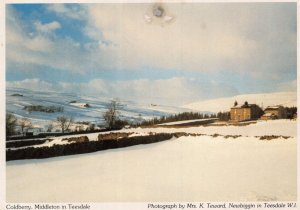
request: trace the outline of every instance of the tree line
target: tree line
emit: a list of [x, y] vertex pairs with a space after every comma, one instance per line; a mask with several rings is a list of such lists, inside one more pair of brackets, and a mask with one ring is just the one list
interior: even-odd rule
[[153, 119], [147, 120], [144, 121], [138, 124], [140, 126], [147, 126], [157, 124], [167, 123], [171, 122], [189, 120], [199, 119], [216, 118], [216, 114], [203, 113], [195, 112], [183, 112], [183, 113], [168, 115], [169, 116], [154, 117]]
[[297, 107], [284, 107], [285, 111], [287, 115], [286, 114], [287, 118], [287, 119], [291, 119], [295, 117], [296, 114], [297, 116]]
[[[24, 136], [28, 133], [29, 130], [34, 128], [32, 123], [30, 119], [25, 117], [21, 118], [17, 118], [14, 114], [10, 113], [6, 113], [6, 134], [7, 136], [11, 136], [15, 135], [19, 133]], [[73, 117], [70, 117], [62, 115], [62, 116], [57, 117], [54, 123], [57, 123], [60, 128], [62, 133], [65, 133], [74, 122]], [[52, 131], [54, 127], [53, 122], [49, 122], [46, 126], [47, 133]], [[18, 133], [17, 128], [19, 128], [19, 132]]]

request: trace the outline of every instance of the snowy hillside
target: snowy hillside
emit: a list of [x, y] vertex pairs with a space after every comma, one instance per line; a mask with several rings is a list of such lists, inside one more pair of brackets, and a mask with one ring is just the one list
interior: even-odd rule
[[239, 95], [231, 97], [222, 98], [204, 101], [196, 102], [182, 106], [186, 108], [198, 111], [207, 111], [214, 112], [225, 111], [229, 111], [230, 109], [233, 105], [236, 100], [238, 104], [242, 104], [246, 101], [251, 104], [256, 104], [262, 107], [265, 107], [275, 105], [281, 105], [290, 107], [292, 106], [296, 106], [297, 104], [297, 93], [295, 92], [278, 92], [274, 93], [254, 94]]
[[[107, 104], [112, 100], [108, 98], [94, 97], [82, 96], [74, 94], [63, 93], [42, 91], [35, 91], [24, 89], [10, 88], [6, 90], [6, 111], [13, 113], [17, 116], [30, 118], [34, 125], [39, 126], [42, 128], [48, 121], [56, 119], [56, 117], [61, 115], [72, 116], [77, 121], [85, 121], [102, 124], [102, 114], [106, 109]], [[190, 111], [189, 109], [153, 104], [140, 104], [130, 101], [120, 101], [122, 106], [121, 113], [122, 118], [133, 121], [143, 119], [148, 119], [153, 117], [157, 117], [179, 112]], [[51, 113], [41, 112], [30, 112], [24, 109], [27, 106], [31, 106], [34, 105], [40, 105], [50, 107], [50, 106], [63, 107], [63, 112], [55, 112]]]
[[[217, 126], [182, 128], [178, 129], [166, 128], [129, 129], [117, 132], [133, 132], [137, 135], [144, 135], [150, 132], [180, 132], [206, 134], [208, 135], [183, 136], [162, 142], [148, 145], [141, 145], [125, 148], [101, 151], [94, 153], [61, 157], [39, 160], [27, 160], [9, 161], [6, 168], [7, 202], [135, 202], [158, 201], [285, 201], [297, 200], [297, 153], [296, 130], [297, 122], [288, 120], [277, 120], [264, 122], [243, 126]], [[286, 139], [280, 138], [269, 140], [259, 140], [258, 136], [277, 135], [290, 136]], [[221, 135], [242, 135], [235, 138], [231, 137], [227, 138]], [[89, 139], [93, 141], [96, 135], [89, 134]], [[209, 134], [223, 134], [212, 136]]]

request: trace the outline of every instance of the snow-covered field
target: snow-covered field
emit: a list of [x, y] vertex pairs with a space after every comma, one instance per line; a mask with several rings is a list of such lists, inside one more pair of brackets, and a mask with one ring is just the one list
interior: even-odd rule
[[162, 127], [156, 128], [145, 128], [127, 129], [126, 132], [143, 132], [168, 133], [181, 132], [201, 134], [205, 134], [212, 135], [210, 134], [233, 135], [237, 135], [248, 136], [255, 137], [253, 136], [274, 135], [279, 135], [296, 137], [297, 133], [297, 122], [292, 120], [275, 120], [273, 121], [258, 121], [252, 124], [244, 126], [229, 125], [217, 126], [200, 126], [196, 127], [178, 128], [166, 128]]
[[[212, 135], [217, 134], [225, 136], [228, 135], [241, 135], [245, 137], [258, 137], [266, 135], [271, 135], [286, 136], [296, 138], [297, 134], [297, 122], [290, 120], [276, 120], [272, 121], [258, 121], [255, 123], [246, 126], [226, 125], [221, 124], [219, 127], [217, 123], [213, 126], [202, 126], [177, 128], [165, 127], [132, 128], [128, 129], [124, 129], [119, 131], [105, 132], [101, 132], [101, 134], [114, 133], [118, 132], [133, 133], [129, 136], [141, 136], [148, 135], [151, 133], [169, 133], [184, 132], [190, 134], [197, 134]], [[99, 133], [90, 133], [88, 134], [81, 134], [69, 135], [57, 137], [49, 137], [53, 141], [49, 142], [48, 141], [43, 144], [35, 145], [34, 147], [52, 146], [55, 145], [69, 144], [72, 142], [64, 141], [61, 139], [82, 136], [87, 136], [90, 141], [97, 141]], [[193, 122], [198, 120], [190, 120], [189, 122]], [[186, 122], [188, 121], [179, 121], [182, 122]]]
[[[150, 132], [179, 132], [207, 134], [203, 136], [184, 136], [167, 141], [148, 145], [142, 145], [87, 154], [53, 158], [40, 160], [29, 160], [9, 161], [6, 168], [7, 202], [104, 202], [129, 201], [133, 202], [144, 201], [269, 201], [280, 200], [284, 201], [297, 200], [297, 178], [296, 121], [282, 120], [277, 120], [242, 126], [217, 126], [181, 128], [143, 128], [121, 130], [124, 132], [134, 132], [134, 135], [143, 134]], [[287, 139], [280, 138], [268, 141], [255, 137], [264, 135], [276, 135], [291, 136]], [[212, 137], [208, 134], [237, 135], [243, 135], [237, 138], [226, 138], [222, 136]], [[88, 137], [92, 139], [94, 134]]]

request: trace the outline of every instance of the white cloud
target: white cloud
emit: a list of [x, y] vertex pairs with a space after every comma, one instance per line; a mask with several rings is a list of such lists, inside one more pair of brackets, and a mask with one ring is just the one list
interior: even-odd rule
[[37, 30], [38, 31], [44, 33], [51, 33], [51, 32], [56, 30], [60, 28], [61, 28], [61, 26], [59, 22], [55, 21], [49, 23], [43, 24], [39, 21], [36, 21], [34, 24]]
[[85, 31], [92, 38], [98, 40], [104, 39], [114, 44], [108, 45], [99, 45], [99, 55], [109, 57], [108, 62], [111, 68], [137, 69], [146, 66], [164, 69], [173, 69], [203, 71], [216, 71], [228, 69], [238, 72], [248, 72], [250, 76], [255, 77], [269, 76], [274, 78], [282, 76], [283, 72], [287, 70], [295, 71], [296, 57], [296, 35], [295, 28], [296, 14], [295, 5], [271, 4], [227, 4], [165, 4], [166, 8], [175, 16], [175, 21], [169, 24], [162, 25], [156, 24], [150, 24], [144, 19], [144, 15], [151, 5], [147, 4], [102, 4], [100, 5], [88, 5], [89, 23]]
[[35, 25], [38, 30], [38, 33], [30, 33], [25, 30], [25, 27], [18, 16], [18, 13], [8, 5], [6, 18], [7, 22], [6, 33], [6, 52], [8, 68], [11, 64], [18, 65], [30, 64], [26, 66], [38, 65], [39, 66], [47, 66], [56, 69], [75, 72], [83, 74], [87, 70], [97, 66], [95, 62], [91, 61], [87, 51], [82, 50], [79, 43], [69, 38], [60, 38], [56, 36], [49, 36], [49, 33], [59, 28], [60, 24], [56, 21], [44, 25], [40, 23], [36, 22]]
[[[111, 70], [118, 69], [126, 70], [131, 69], [139, 70], [144, 67], [159, 69], [163, 71], [169, 69], [214, 72], [228, 70], [237, 74], [246, 74], [253, 78], [266, 78], [266, 80], [280, 80], [288, 72], [296, 72], [296, 9], [296, 3], [290, 3], [228, 4], [195, 4], [187, 3], [185, 4], [164, 4], [165, 9], [175, 18], [170, 23], [158, 24], [148, 23], [144, 18], [144, 14], [151, 8], [151, 4], [90, 4], [82, 6], [77, 5], [53, 4], [46, 6], [48, 12], [53, 12], [61, 16], [75, 20], [86, 20], [87, 24], [83, 31], [88, 36], [95, 41], [82, 45], [74, 40], [56, 36], [49, 37], [46, 33], [28, 34], [16, 12], [8, 6], [6, 35], [7, 39], [7, 64], [13, 63], [39, 65], [82, 74], [105, 69]], [[60, 22], [54, 21], [46, 24], [35, 22], [36, 28], [40, 31], [53, 32], [61, 27]]]
[[53, 12], [59, 15], [67, 17], [73, 19], [79, 20], [84, 19], [86, 14], [84, 10], [77, 5], [71, 4], [67, 5], [59, 3], [57, 4], [50, 4], [46, 6], [46, 8], [49, 12]]

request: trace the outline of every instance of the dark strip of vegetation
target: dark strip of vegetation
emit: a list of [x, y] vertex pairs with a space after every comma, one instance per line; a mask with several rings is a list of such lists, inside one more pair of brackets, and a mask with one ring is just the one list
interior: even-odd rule
[[20, 141], [6, 142], [6, 148], [16, 148], [26, 146], [39, 145], [44, 143], [48, 141], [50, 141], [50, 139], [47, 139], [43, 140], [36, 140]]
[[241, 135], [225, 135], [224, 138], [226, 139], [231, 138], [235, 139], [241, 137]]
[[220, 121], [229, 121], [230, 119], [230, 112], [218, 112], [216, 116], [218, 118], [219, 118]]
[[180, 124], [166, 125], [162, 124], [164, 125], [156, 125], [159, 127], [177, 128], [185, 127], [198, 126], [203, 125], [207, 125], [212, 123], [216, 121], [218, 119], [214, 118], [216, 119], [208, 119], [204, 121], [197, 121], [191, 122], [187, 122]]
[[195, 112], [185, 112], [181, 113], [167, 116], [157, 117], [156, 117], [150, 120], [145, 121], [138, 125], [145, 126], [147, 126], [157, 124], [167, 123], [171, 122], [188, 120], [201, 119], [214, 118], [217, 116], [214, 114], [206, 114]]
[[6, 160], [8, 161], [12, 160], [29, 159], [37, 159], [54, 157], [58, 156], [62, 156], [78, 154], [89, 153], [104, 150], [110, 149], [127, 147], [135, 145], [143, 144], [147, 144], [159, 142], [171, 139], [174, 135], [172, 134], [162, 133], [160, 134], [155, 134], [147, 136], [143, 136], [127, 137], [119, 139], [100, 141], [94, 141], [74, 143], [63, 145], [54, 145], [51, 147], [42, 147], [36, 148], [30, 147], [22, 149], [14, 150], [8, 149], [6, 152]]
[[64, 107], [60, 106], [51, 106], [35, 105], [27, 105], [29, 106], [25, 106], [23, 109], [29, 112], [42, 112], [51, 113], [58, 112], [62, 112], [64, 111]]
[[102, 132], [111, 131], [111, 129], [96, 129], [98, 130], [88, 131], [79, 131], [64, 133], [39, 133], [38, 135], [32, 136], [25, 136], [11, 137], [7, 136], [6, 139], [6, 141], [21, 140], [31, 139], [35, 139], [51, 137], [65, 136], [67, 135], [80, 134], [97, 133]]
[[263, 135], [265, 136], [255, 136], [258, 138], [259, 137], [259, 140], [268, 140], [277, 139], [281, 137], [284, 139], [286, 139], [291, 138], [289, 136], [275, 135]]
[[284, 107], [285, 111], [287, 115], [287, 119], [293, 119], [297, 114], [297, 107]]
[[184, 113], [175, 114], [167, 116], [157, 117], [154, 118], [150, 120], [147, 120], [137, 125], [140, 126], [147, 126], [165, 123], [180, 121], [191, 120], [201, 119], [218, 118], [222, 121], [226, 121], [230, 120], [230, 112], [219, 112], [216, 114], [205, 114], [197, 112], [182, 112]]
[[22, 94], [14, 93], [16, 94], [12, 94], [11, 96], [22, 97], [24, 96]]

